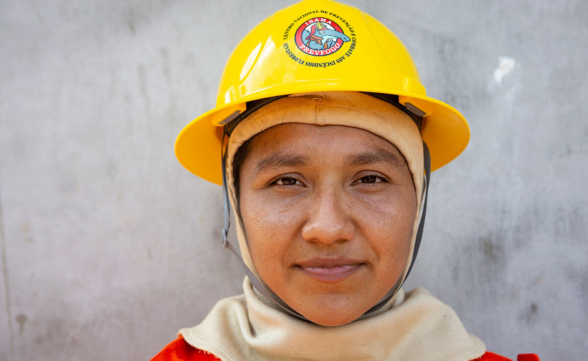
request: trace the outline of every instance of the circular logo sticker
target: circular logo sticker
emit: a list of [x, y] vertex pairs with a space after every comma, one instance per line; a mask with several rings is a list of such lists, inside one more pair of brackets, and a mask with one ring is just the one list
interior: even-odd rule
[[345, 42], [349, 42], [350, 38], [345, 34], [340, 26], [335, 22], [327, 18], [322, 17], [311, 19], [302, 24], [297, 30], [295, 36], [295, 43], [300, 50], [309, 55], [316, 56], [323, 56], [330, 55], [338, 51]]

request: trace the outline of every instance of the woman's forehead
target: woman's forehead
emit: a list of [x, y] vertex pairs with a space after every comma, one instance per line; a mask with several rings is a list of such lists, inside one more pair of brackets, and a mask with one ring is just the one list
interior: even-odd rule
[[352, 165], [357, 165], [382, 162], [401, 167], [406, 167], [406, 162], [400, 151], [390, 142], [368, 131], [353, 127], [334, 125], [318, 125], [294, 123], [273, 126], [257, 135], [250, 142], [248, 152], [250, 161], [256, 163], [257, 170], [271, 166], [275, 166], [279, 164], [293, 166], [311, 163], [318, 158], [342, 158], [345, 163]]

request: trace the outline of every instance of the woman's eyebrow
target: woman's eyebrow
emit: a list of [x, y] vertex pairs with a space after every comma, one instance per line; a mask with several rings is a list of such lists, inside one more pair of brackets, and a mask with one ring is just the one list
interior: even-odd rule
[[399, 157], [393, 153], [379, 147], [376, 151], [370, 151], [364, 152], [357, 154], [351, 155], [347, 157], [347, 163], [351, 165], [365, 165], [377, 163], [388, 163], [397, 167], [404, 167], [406, 163], [404, 159]]
[[277, 153], [264, 158], [258, 162], [255, 168], [255, 174], [259, 173], [269, 168], [287, 167], [291, 167], [300, 166], [307, 164], [309, 160], [306, 156], [285, 154], [281, 153]]

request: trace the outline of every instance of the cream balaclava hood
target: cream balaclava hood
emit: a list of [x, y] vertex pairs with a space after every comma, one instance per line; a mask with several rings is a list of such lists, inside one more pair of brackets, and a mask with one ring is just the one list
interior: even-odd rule
[[[406, 295], [402, 290], [390, 290], [396, 295], [378, 311], [345, 325], [334, 327], [324, 327], [297, 318], [289, 314], [253, 289], [250, 280], [246, 278], [244, 282], [244, 295], [221, 300], [200, 325], [180, 331], [185, 340], [194, 347], [209, 352], [226, 361], [259, 360], [388, 360], [469, 361], [481, 356], [485, 351], [485, 345], [473, 335], [469, 335], [452, 309], [419, 287]], [[273, 126], [288, 123], [301, 123], [319, 125], [339, 125], [359, 128], [380, 136], [395, 145], [405, 158], [412, 174], [419, 207], [415, 216], [410, 256], [405, 270], [395, 287], [400, 287], [406, 276], [411, 263], [420, 216], [423, 192], [423, 146], [419, 130], [411, 118], [395, 106], [366, 94], [355, 92], [324, 92], [294, 95], [274, 101], [251, 114], [234, 129], [229, 139], [227, 159], [227, 168], [229, 191], [234, 210], [235, 201], [234, 182], [232, 178], [232, 164], [238, 148], [247, 140]], [[241, 221], [237, 215], [237, 233], [243, 261], [261, 283], [250, 256]]]

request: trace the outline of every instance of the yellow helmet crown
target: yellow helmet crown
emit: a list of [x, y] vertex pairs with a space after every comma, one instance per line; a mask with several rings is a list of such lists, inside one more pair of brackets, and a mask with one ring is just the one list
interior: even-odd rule
[[[379, 21], [356, 8], [330, 0], [304, 0], [277, 12], [250, 31], [235, 49], [226, 64], [218, 90], [216, 107], [195, 119], [180, 132], [175, 145], [176, 156], [182, 165], [197, 176], [218, 184], [222, 184], [221, 161], [220, 163], [222, 127], [247, 109], [247, 102], [260, 99], [290, 94], [323, 91], [356, 91], [399, 95], [399, 102], [413, 112], [423, 116], [422, 135], [430, 150], [433, 171], [450, 162], [464, 150], [470, 138], [469, 128], [465, 118], [454, 108], [442, 102], [427, 96], [409, 52], [395, 35]], [[312, 34], [313, 28], [325, 31]]]

